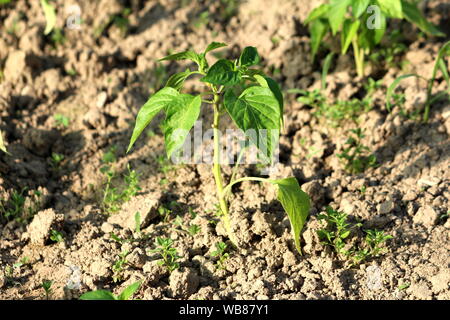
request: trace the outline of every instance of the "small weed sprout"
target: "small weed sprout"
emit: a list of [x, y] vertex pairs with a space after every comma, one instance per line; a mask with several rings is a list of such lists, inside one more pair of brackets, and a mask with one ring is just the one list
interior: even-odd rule
[[51, 240], [57, 243], [65, 241], [62, 233], [56, 230], [53, 230], [53, 228], [50, 232], [50, 240]]
[[323, 220], [327, 223], [327, 227], [323, 229], [317, 231], [319, 237], [323, 242], [323, 244], [328, 245], [334, 248], [335, 252], [342, 257], [348, 256], [349, 251], [345, 248], [346, 246], [345, 239], [347, 239], [351, 232], [351, 227], [347, 220], [348, 216], [346, 213], [335, 211], [330, 207], [326, 207], [326, 214], [322, 214], [318, 216], [318, 220]]
[[130, 300], [130, 298], [134, 295], [141, 285], [142, 281], [139, 281], [132, 284], [127, 287], [117, 296], [106, 290], [98, 290], [90, 292], [85, 293], [78, 298], [81, 300]]
[[51, 156], [51, 164], [54, 169], [59, 169], [61, 163], [64, 159], [65, 158], [64, 155], [53, 152]]
[[116, 177], [116, 173], [113, 167], [113, 165], [117, 160], [115, 153], [117, 148], [113, 145], [108, 152], [104, 154], [102, 161], [104, 165], [100, 170], [106, 177], [105, 187], [102, 201], [104, 209], [106, 213], [114, 213], [120, 210], [121, 204], [128, 201], [140, 191], [139, 182], [139, 178], [137, 172], [131, 169], [129, 165], [127, 167], [128, 173], [124, 177], [124, 182], [125, 186], [121, 192], [115, 187], [113, 187], [113, 182]]
[[192, 236], [195, 236], [197, 233], [201, 232], [201, 227], [195, 224], [191, 224], [188, 229], [188, 233]]
[[68, 128], [70, 124], [70, 118], [61, 114], [55, 114], [53, 118], [57, 127]]
[[151, 253], [157, 253], [161, 255], [162, 259], [157, 263], [160, 265], [166, 267], [169, 272], [172, 272], [180, 267], [178, 260], [182, 257], [178, 255], [178, 254], [175, 248], [172, 247], [173, 243], [173, 240], [166, 238], [157, 237], [155, 244], [156, 248], [148, 251]]
[[217, 257], [218, 259], [216, 263], [216, 267], [219, 269], [224, 270], [225, 268], [225, 263], [226, 261], [229, 257], [229, 253], [226, 252], [228, 247], [226, 243], [222, 242], [218, 242], [214, 245], [216, 246], [216, 250], [210, 253], [212, 257]]
[[377, 257], [387, 252], [387, 248], [381, 246], [388, 240], [393, 238], [391, 236], [386, 234], [382, 231], [374, 229], [364, 230], [366, 234], [361, 247], [357, 246], [352, 247], [347, 241], [353, 229], [359, 228], [363, 225], [360, 222], [352, 225], [348, 222], [348, 215], [345, 213], [336, 211], [330, 207], [326, 207], [326, 213], [318, 216], [318, 220], [324, 220], [327, 224], [326, 228], [318, 230], [317, 233], [323, 244], [332, 247], [338, 256], [342, 259], [349, 261], [350, 266], [355, 266], [374, 257]]
[[49, 280], [43, 280], [41, 286], [44, 289], [46, 297], [46, 300], [49, 300], [50, 296], [52, 292], [51, 285], [52, 287], [53, 282]]
[[359, 128], [350, 130], [351, 136], [346, 140], [345, 144], [346, 146], [341, 154], [337, 154], [337, 157], [343, 160], [345, 167], [346, 171], [352, 174], [356, 174], [364, 172], [368, 168], [372, 167], [376, 167], [377, 163], [376, 157], [372, 154], [368, 155], [366, 154], [371, 151], [367, 146], [363, 145], [361, 140], [365, 137], [361, 128]]
[[113, 275], [113, 280], [114, 282], [118, 282], [122, 280], [124, 269], [128, 262], [126, 258], [129, 253], [126, 249], [125, 251], [124, 251], [118, 255], [119, 259], [114, 263], [112, 267]]
[[25, 187], [22, 191], [12, 190], [9, 199], [7, 200], [0, 198], [0, 219], [3, 219], [7, 221], [11, 221], [14, 220], [20, 223], [27, 224], [34, 215], [39, 209], [41, 204], [41, 192], [36, 190], [32, 192], [28, 192], [28, 196], [27, 197], [24, 195], [27, 190]]

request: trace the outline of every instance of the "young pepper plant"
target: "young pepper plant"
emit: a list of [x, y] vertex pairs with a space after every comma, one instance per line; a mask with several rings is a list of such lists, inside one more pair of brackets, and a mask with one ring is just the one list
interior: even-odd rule
[[387, 18], [401, 19], [405, 19], [414, 24], [422, 31], [430, 35], [437, 36], [445, 36], [445, 34], [439, 31], [434, 25], [427, 21], [415, 3], [407, 0], [330, 0], [329, 2], [314, 9], [305, 20], [305, 24], [308, 24], [311, 36], [311, 44], [313, 57], [317, 54], [323, 39], [330, 30], [334, 37], [339, 31], [341, 34], [341, 54], [346, 54], [351, 44], [354, 52], [354, 57], [358, 76], [364, 76], [365, 57], [372, 52], [375, 47], [381, 42], [386, 31], [387, 23]]
[[[166, 151], [168, 158], [181, 148], [190, 130], [199, 116], [202, 103], [212, 108], [214, 115], [212, 124], [214, 140], [212, 173], [215, 180], [222, 219], [230, 240], [236, 244], [232, 229], [228, 204], [228, 198], [233, 185], [245, 181], [266, 182], [278, 187], [278, 198], [288, 215], [296, 248], [300, 253], [300, 234], [309, 212], [310, 202], [308, 195], [301, 190], [297, 180], [293, 177], [276, 180], [259, 177], [245, 177], [234, 180], [234, 174], [230, 182], [225, 185], [221, 165], [221, 145], [219, 128], [220, 120], [225, 114], [229, 115], [239, 129], [243, 131], [248, 142], [257, 148], [261, 157], [271, 164], [282, 124], [283, 104], [283, 96], [277, 83], [260, 70], [253, 68], [260, 60], [256, 47], [246, 47], [237, 60], [220, 59], [210, 67], [206, 58], [208, 52], [226, 46], [225, 43], [212, 42], [203, 53], [197, 53], [191, 50], [170, 55], [160, 60], [190, 60], [198, 66], [197, 70], [192, 71], [188, 69], [170, 77], [165, 87], [150, 97], [140, 110], [137, 116], [134, 130], [129, 144], [128, 151], [157, 113], [164, 111], [166, 116], [162, 126], [165, 138]], [[192, 75], [201, 75], [200, 81], [206, 86], [205, 92], [195, 96], [181, 92], [185, 80]], [[247, 132], [258, 132], [256, 136]]]

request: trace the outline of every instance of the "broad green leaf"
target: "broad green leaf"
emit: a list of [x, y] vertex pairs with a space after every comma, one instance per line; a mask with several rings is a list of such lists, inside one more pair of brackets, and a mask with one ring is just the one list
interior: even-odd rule
[[324, 18], [325, 16], [328, 12], [330, 6], [328, 5], [330, 4], [323, 4], [311, 11], [307, 18], [304, 22], [305, 25], [317, 19]]
[[130, 285], [122, 291], [122, 292], [117, 298], [117, 300], [129, 300], [132, 296], [139, 288], [141, 284], [141, 280]]
[[361, 17], [366, 11], [370, 3], [370, 0], [352, 0], [352, 10], [353, 16], [357, 19]]
[[207, 65], [207, 63], [204, 55], [197, 54], [197, 53], [191, 50], [190, 50], [182, 52], [173, 54], [160, 59], [157, 61], [175, 61], [186, 60], [190, 60], [194, 62], [199, 66], [200, 70], [204, 70]]
[[205, 55], [209, 52], [213, 50], [227, 46], [227, 44], [218, 42], [213, 42], [209, 44], [204, 52]]
[[349, 47], [356, 35], [359, 27], [360, 25], [360, 20], [358, 20], [352, 21], [348, 19], [344, 22], [343, 29], [341, 36], [342, 54], [346, 54], [347, 51]]
[[386, 98], [386, 109], [390, 112], [392, 108], [391, 101], [393, 94], [395, 90], [401, 81], [407, 78], [414, 77], [421, 78], [419, 75], [415, 74], [407, 74], [397, 77], [394, 81], [389, 87], [387, 91]]
[[105, 290], [98, 290], [96, 291], [88, 292], [80, 296], [79, 300], [117, 300], [115, 296], [110, 292]]
[[162, 127], [164, 132], [165, 138], [166, 152], [169, 159], [174, 151], [178, 150], [183, 144], [189, 132], [195, 123], [200, 113], [201, 101], [201, 96], [194, 96], [187, 94], [180, 94], [166, 106], [166, 118], [163, 123]]
[[171, 87], [179, 91], [180, 91], [183, 86], [185, 81], [189, 76], [193, 74], [188, 68], [187, 70], [183, 72], [177, 73], [173, 75], [167, 80], [166, 87]]
[[3, 137], [2, 138], [2, 133], [0, 130], [0, 150], [6, 153], [8, 153], [4, 144]]
[[239, 72], [235, 70], [233, 63], [224, 59], [222, 59], [217, 61], [214, 65], [212, 65], [205, 77], [201, 79], [202, 82], [206, 82], [217, 85], [233, 85], [240, 82], [241, 76]]
[[239, 59], [239, 65], [241, 66], [245, 66], [249, 67], [250, 66], [256, 65], [260, 62], [260, 57], [258, 53], [256, 48], [250, 46], [245, 48], [244, 49]]
[[344, 21], [348, 8], [351, 3], [351, 0], [331, 0], [330, 5], [330, 7], [328, 13], [328, 20], [332, 30], [333, 35], [334, 35], [338, 32], [342, 25]]
[[385, 13], [388, 17], [403, 19], [403, 15], [402, 2], [401, 0], [377, 0], [377, 2], [380, 7], [381, 11]]
[[52, 31], [56, 24], [56, 15], [55, 10], [53, 6], [49, 4], [47, 0], [41, 0], [40, 2], [45, 16], [46, 22], [46, 27], [43, 34], [47, 35]]
[[169, 104], [179, 95], [178, 91], [170, 87], [166, 87], [159, 91], [149, 98], [149, 100], [143, 105], [138, 114], [136, 120], [135, 126], [127, 151], [128, 152], [134, 144], [137, 139], [143, 131], [149, 124], [156, 114], [164, 108]]
[[312, 55], [313, 59], [314, 59], [322, 43], [322, 41], [328, 31], [328, 24], [325, 20], [319, 19], [315, 20], [310, 24], [309, 29], [311, 37], [311, 45]]
[[[245, 89], [238, 98], [231, 89], [226, 91], [224, 97], [224, 105], [234, 122], [249, 138], [251, 143], [255, 145], [262, 153], [266, 160], [272, 161], [272, 157], [275, 146], [278, 142], [281, 119], [280, 106], [278, 100], [269, 88], [255, 86]], [[248, 130], [254, 129], [253, 134]], [[268, 130], [265, 132], [261, 130]]]
[[301, 189], [296, 178], [293, 177], [289, 178], [270, 181], [278, 186], [278, 199], [281, 203], [289, 218], [293, 236], [297, 250], [301, 255], [300, 239], [300, 235], [309, 213], [310, 207], [310, 197], [304, 192]]
[[401, 1], [403, 9], [403, 13], [406, 19], [415, 25], [424, 32], [429, 34], [435, 36], [445, 37], [445, 34], [432, 24], [428, 22], [416, 5], [407, 1]]
[[280, 117], [281, 121], [283, 119], [284, 107], [284, 102], [283, 95], [279, 86], [277, 82], [271, 78], [266, 76], [256, 75], [254, 75], [254, 77], [260, 85], [262, 87], [268, 88], [271, 90], [278, 102], [280, 107]]

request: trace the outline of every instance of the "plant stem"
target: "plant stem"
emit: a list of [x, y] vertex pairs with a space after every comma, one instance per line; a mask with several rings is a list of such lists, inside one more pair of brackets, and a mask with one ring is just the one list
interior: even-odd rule
[[226, 194], [230, 191], [232, 186], [240, 182], [247, 181], [251, 181], [266, 182], [270, 182], [270, 180], [266, 178], [254, 177], [245, 177], [238, 179], [231, 182], [223, 189], [224, 193]]
[[213, 169], [213, 173], [217, 189], [217, 195], [219, 202], [220, 208], [223, 216], [222, 217], [226, 231], [232, 243], [235, 245], [236, 242], [232, 233], [231, 224], [229, 213], [228, 206], [226, 199], [226, 193], [224, 192], [224, 188], [220, 164], [220, 138], [219, 134], [220, 114], [218, 103], [219, 97], [216, 92], [214, 95], [214, 105], [213, 103], [214, 111], [213, 131], [214, 137], [214, 150]]
[[361, 48], [360, 50], [357, 37], [355, 37], [352, 41], [352, 46], [354, 51], [354, 55], [356, 66], [358, 76], [363, 77], [364, 77], [364, 50]]

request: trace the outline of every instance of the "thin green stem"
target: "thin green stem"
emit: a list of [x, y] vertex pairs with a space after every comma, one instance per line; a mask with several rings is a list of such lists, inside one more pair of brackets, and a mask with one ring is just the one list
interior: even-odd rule
[[231, 191], [231, 187], [236, 184], [241, 182], [248, 181], [268, 182], [272, 181], [271, 180], [266, 178], [254, 177], [244, 177], [239, 179], [238, 179], [229, 183], [223, 190], [225, 194], [226, 194]]
[[220, 161], [220, 143], [219, 126], [220, 122], [219, 101], [219, 96], [213, 86], [213, 92], [215, 90], [213, 108], [214, 106], [214, 119], [213, 123], [214, 145], [213, 172], [217, 189], [217, 194], [224, 224], [227, 233], [232, 243], [235, 245], [236, 242], [232, 233], [231, 222], [229, 213], [228, 206], [226, 199], [226, 194], [224, 191], [224, 186], [221, 172]]
[[[230, 179], [230, 183], [232, 183], [235, 179], [236, 173], [237, 175], [237, 170], [239, 166], [245, 151], [248, 147], [243, 147], [245, 148], [242, 148], [239, 154], [235, 165], [233, 168], [232, 175]], [[231, 190], [230, 188], [226, 194], [227, 199], [228, 198], [231, 192]]]
[[354, 51], [354, 55], [357, 72], [358, 76], [363, 77], [364, 77], [364, 50], [359, 47], [358, 40], [356, 36], [352, 41], [352, 46]]

